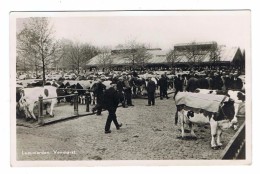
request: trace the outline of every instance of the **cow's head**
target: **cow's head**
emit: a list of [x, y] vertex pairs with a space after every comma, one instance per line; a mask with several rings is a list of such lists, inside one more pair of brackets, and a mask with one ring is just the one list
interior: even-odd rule
[[236, 129], [237, 125], [236, 126], [237, 122], [237, 119], [235, 115], [235, 113], [234, 100], [233, 100], [228, 97], [227, 97], [220, 107], [219, 114], [219, 119], [222, 120], [228, 120], [230, 122], [229, 127], [234, 127], [232, 128]]
[[19, 113], [23, 114], [27, 117], [25, 118], [31, 118], [31, 115], [29, 111], [29, 105], [25, 98], [23, 97], [21, 97], [17, 105], [18, 109], [20, 112]]
[[245, 96], [242, 92], [238, 92], [237, 95], [238, 100], [246, 101], [245, 100]]

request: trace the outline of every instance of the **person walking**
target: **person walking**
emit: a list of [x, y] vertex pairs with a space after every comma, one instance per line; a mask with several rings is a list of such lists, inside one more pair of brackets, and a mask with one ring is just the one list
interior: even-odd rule
[[104, 99], [103, 108], [107, 110], [108, 110], [108, 115], [105, 126], [105, 132], [106, 134], [111, 133], [111, 129], [110, 131], [112, 120], [115, 125], [117, 130], [119, 130], [121, 126], [122, 128], [122, 123], [119, 124], [117, 120], [116, 111], [120, 100], [119, 95], [117, 89], [117, 85], [115, 83], [111, 83], [111, 87], [104, 92]]
[[147, 90], [148, 96], [148, 104], [147, 106], [155, 105], [155, 97], [156, 85], [154, 81], [152, 81], [151, 76], [148, 76]]

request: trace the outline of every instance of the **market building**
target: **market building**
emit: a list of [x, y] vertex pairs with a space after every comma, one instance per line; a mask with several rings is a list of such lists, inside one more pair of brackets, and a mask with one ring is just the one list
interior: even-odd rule
[[[239, 47], [232, 47], [220, 46], [215, 42], [196, 42], [190, 43], [178, 44], [174, 45], [174, 52], [172, 56], [174, 58], [169, 58], [170, 50], [162, 50], [161, 48], [145, 49], [150, 56], [148, 60], [144, 62], [142, 67], [146, 69], [158, 70], [162, 69], [181, 68], [187, 69], [191, 67], [201, 67], [211, 69], [221, 68], [222, 69], [228, 69], [232, 68], [237, 69], [244, 72], [245, 68], [245, 51], [242, 52]], [[132, 70], [133, 66], [133, 62], [130, 62], [129, 55], [125, 54], [126, 49], [117, 49], [110, 52], [111, 53], [106, 53], [100, 54], [94, 57], [87, 63], [87, 68], [94, 69], [107, 66], [111, 69], [116, 70]], [[132, 49], [127, 52], [135, 52], [136, 50]]]

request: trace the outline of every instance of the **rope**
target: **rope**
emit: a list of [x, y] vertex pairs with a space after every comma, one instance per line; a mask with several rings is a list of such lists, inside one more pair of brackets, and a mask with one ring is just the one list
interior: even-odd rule
[[72, 96], [75, 96], [77, 94], [72, 94], [70, 95], [60, 96], [56, 97], [48, 98], [41, 99], [44, 100], [52, 99], [59, 98]]
[[91, 91], [88, 89], [80, 89], [66, 88], [58, 88], [56, 89], [67, 90], [74, 90], [79, 91], [77, 90], [82, 91]]

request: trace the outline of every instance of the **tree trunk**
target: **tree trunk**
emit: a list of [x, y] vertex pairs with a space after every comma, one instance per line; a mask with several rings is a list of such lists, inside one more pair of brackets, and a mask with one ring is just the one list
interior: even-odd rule
[[45, 66], [44, 57], [42, 53], [42, 58], [43, 72], [43, 87], [45, 84]]
[[36, 79], [38, 75], [38, 69], [37, 65], [35, 65], [36, 67], [35, 72], [36, 70]]

